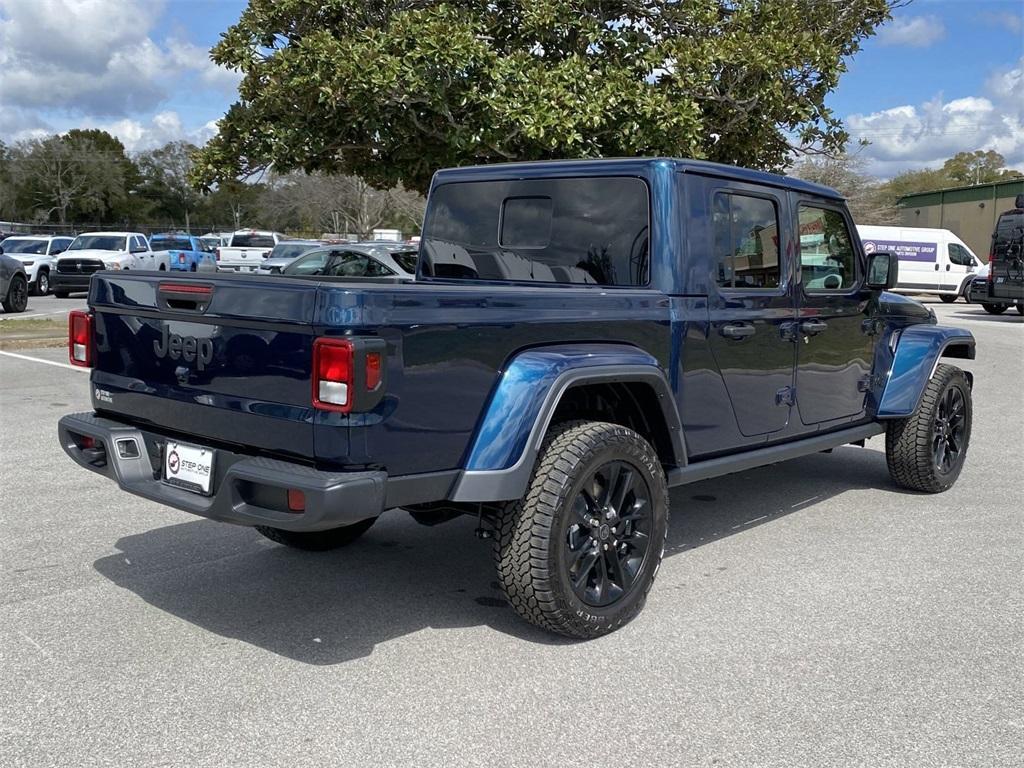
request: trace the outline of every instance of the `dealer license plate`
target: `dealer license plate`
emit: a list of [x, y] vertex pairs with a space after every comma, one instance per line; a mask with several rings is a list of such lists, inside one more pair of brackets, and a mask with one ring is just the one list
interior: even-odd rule
[[164, 453], [164, 482], [194, 492], [204, 494], [210, 494], [215, 452], [211, 449], [168, 441]]

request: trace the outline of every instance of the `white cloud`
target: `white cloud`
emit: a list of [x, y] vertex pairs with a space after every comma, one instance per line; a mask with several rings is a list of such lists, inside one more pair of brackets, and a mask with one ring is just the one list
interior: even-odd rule
[[1001, 12], [985, 11], [980, 14], [980, 18], [984, 23], [1007, 30], [1014, 33], [1020, 33], [1024, 27], [1024, 14], [1009, 12]]
[[889, 177], [904, 170], [940, 166], [944, 160], [961, 151], [994, 150], [1002, 154], [1013, 168], [1024, 166], [1024, 57], [1013, 68], [993, 73], [986, 83], [983, 94], [946, 101], [941, 94], [921, 105], [904, 105], [868, 114], [856, 114], [846, 117], [845, 124], [854, 141], [865, 139], [871, 143], [863, 152], [870, 172], [883, 177]]
[[185, 140], [197, 145], [202, 145], [217, 132], [217, 121], [211, 121], [193, 130], [188, 130], [184, 125], [179, 114], [171, 109], [157, 113], [150, 120], [142, 121], [128, 118], [109, 122], [86, 120], [79, 126], [85, 128], [96, 128], [104, 130], [119, 138], [129, 153], [133, 153], [157, 148], [171, 141]]
[[925, 48], [945, 38], [946, 30], [942, 20], [935, 16], [928, 15], [909, 18], [897, 18], [880, 28], [878, 35], [879, 43], [883, 45]]
[[235, 92], [240, 76], [213, 64], [206, 49], [180, 38], [158, 42], [151, 33], [162, 12], [163, 0], [0, 0], [0, 116], [0, 137], [6, 141], [19, 140], [50, 130], [62, 130], [61, 125], [94, 127], [113, 126], [127, 146], [146, 148], [157, 140], [208, 138], [210, 129], [187, 130], [177, 113], [165, 110], [141, 121], [134, 116], [154, 112], [167, 102], [173, 89], [185, 87], [225, 95]]

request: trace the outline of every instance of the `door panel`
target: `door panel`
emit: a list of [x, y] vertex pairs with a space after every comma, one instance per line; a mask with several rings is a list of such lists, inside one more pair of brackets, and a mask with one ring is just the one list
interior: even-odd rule
[[790, 419], [795, 355], [790, 335], [795, 311], [792, 289], [792, 252], [788, 235], [788, 201], [784, 193], [731, 182], [706, 179], [702, 190], [709, 215], [702, 217], [710, 229], [706, 240], [712, 252], [711, 294], [709, 298], [709, 349], [722, 376], [741, 435], [749, 439], [784, 430]]
[[[866, 392], [872, 365], [874, 345], [873, 324], [867, 323], [870, 293], [860, 290], [865, 261], [847, 214], [834, 204], [792, 194], [801, 233], [798, 326], [796, 389], [800, 421], [808, 426], [841, 419], [852, 420], [864, 414]], [[815, 232], [813, 240], [804, 232]]]

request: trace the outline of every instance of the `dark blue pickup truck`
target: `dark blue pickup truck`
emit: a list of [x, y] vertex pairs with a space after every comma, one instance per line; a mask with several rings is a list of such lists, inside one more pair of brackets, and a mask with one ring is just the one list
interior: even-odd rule
[[968, 331], [938, 325], [930, 309], [886, 290], [896, 282], [897, 260], [885, 252], [865, 256], [844, 201], [832, 190], [793, 179], [702, 162], [667, 158], [496, 165], [439, 171], [430, 192], [415, 282], [230, 274], [184, 276], [103, 271], [91, 278], [88, 312], [71, 316], [69, 345], [72, 363], [90, 367], [94, 412], [64, 416], [59, 423], [60, 446], [81, 466], [107, 476], [128, 492], [212, 519], [253, 526], [276, 542], [304, 549], [328, 549], [354, 541], [386, 510], [402, 508], [427, 525], [465, 514], [480, 518], [481, 536], [491, 538], [500, 581], [514, 610], [541, 627], [577, 638], [612, 632], [639, 613], [659, 567], [667, 534], [669, 487], [855, 443], [884, 432], [889, 472], [897, 485], [922, 492], [946, 491], [959, 476], [970, 441], [972, 376], [941, 359], [975, 357], [975, 341]]

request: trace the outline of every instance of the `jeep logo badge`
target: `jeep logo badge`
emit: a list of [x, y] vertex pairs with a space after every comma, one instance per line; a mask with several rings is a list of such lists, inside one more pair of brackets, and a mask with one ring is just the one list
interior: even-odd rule
[[159, 358], [169, 357], [173, 360], [182, 360], [187, 363], [197, 362], [197, 370], [203, 371], [213, 358], [213, 343], [211, 339], [205, 338], [198, 339], [192, 336], [183, 336], [169, 332], [165, 324], [161, 339], [153, 342], [154, 354]]

